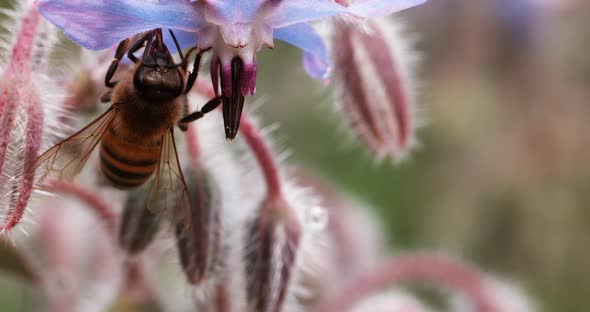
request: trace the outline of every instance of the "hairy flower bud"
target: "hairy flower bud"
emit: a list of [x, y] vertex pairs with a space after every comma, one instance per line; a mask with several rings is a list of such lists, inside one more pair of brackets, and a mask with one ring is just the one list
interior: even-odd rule
[[[184, 219], [177, 223], [175, 232], [178, 251], [181, 264], [188, 281], [192, 284], [198, 284], [210, 277], [215, 269], [222, 264], [223, 258], [219, 255], [222, 251], [221, 240], [220, 200], [217, 195], [213, 187], [212, 181], [203, 169], [191, 168], [186, 172], [187, 184], [189, 191], [191, 203], [190, 217]], [[191, 222], [188, 226], [186, 222]]]
[[336, 19], [332, 35], [332, 52], [335, 65], [333, 70], [339, 104], [346, 115], [355, 133], [368, 148], [379, 158], [387, 158], [395, 160], [405, 155], [415, 142], [414, 133], [416, 124], [413, 94], [413, 85], [410, 73], [412, 61], [408, 59], [408, 50], [406, 39], [400, 36], [398, 27], [390, 21], [378, 21], [368, 20], [357, 23]]
[[18, 224], [22, 218], [32, 193], [34, 181], [34, 173], [31, 166], [42, 148], [45, 130], [51, 122], [47, 115], [50, 111], [48, 103], [45, 103], [46, 93], [52, 88], [40, 88], [45, 76], [37, 71], [44, 69], [43, 60], [48, 52], [46, 44], [40, 44], [38, 40], [47, 40], [47, 33], [39, 30], [47, 26], [42, 20], [35, 4], [27, 6], [19, 22], [20, 27], [3, 25], [7, 29], [19, 29], [13, 41], [0, 81], [0, 208], [0, 231], [8, 231]]
[[148, 198], [147, 193], [152, 183], [148, 183], [148, 187], [143, 187], [130, 192], [125, 203], [118, 235], [119, 244], [124, 250], [130, 254], [137, 254], [144, 250], [153, 240], [158, 232], [160, 225], [160, 216], [153, 211], [147, 209], [147, 202]]
[[248, 305], [251, 311], [276, 312], [282, 311], [290, 281], [295, 269], [295, 260], [301, 237], [301, 226], [286, 202], [266, 200], [257, 213], [256, 217], [249, 225], [247, 235], [247, 244], [245, 258]]
[[39, 209], [37, 231], [31, 235], [32, 243], [29, 249], [34, 250], [36, 256], [32, 258], [39, 267], [43, 268], [42, 272], [43, 283], [41, 289], [44, 295], [46, 311], [103, 311], [112, 304], [117, 295], [121, 285], [123, 275], [121, 271], [122, 263], [114, 244], [108, 227], [100, 226], [104, 220], [97, 219], [96, 208], [93, 203], [79, 193], [71, 192], [74, 198], [50, 198], [43, 201], [43, 209]]

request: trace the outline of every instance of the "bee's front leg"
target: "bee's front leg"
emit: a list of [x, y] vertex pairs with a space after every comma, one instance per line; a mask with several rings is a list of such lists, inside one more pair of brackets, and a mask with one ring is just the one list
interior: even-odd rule
[[193, 63], [193, 68], [188, 77], [186, 87], [184, 93], [187, 94], [192, 88], [197, 78], [200, 66], [202, 55], [203, 53], [208, 51], [211, 48], [206, 48], [208, 49], [201, 50], [198, 52]]
[[127, 48], [129, 41], [129, 39], [124, 39], [124, 40], [120, 42], [116, 50], [116, 52], [113, 60], [105, 76], [105, 85], [110, 88], [116, 87], [117, 81], [113, 82], [111, 80], [113, 77], [117, 69], [118, 65], [120, 61], [123, 57]]

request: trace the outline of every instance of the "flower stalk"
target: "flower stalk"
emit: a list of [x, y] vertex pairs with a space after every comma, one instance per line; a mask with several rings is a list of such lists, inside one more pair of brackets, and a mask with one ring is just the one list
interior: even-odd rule
[[335, 297], [327, 301], [318, 308], [317, 312], [332, 312], [347, 311], [362, 299], [385, 288], [411, 281], [430, 281], [447, 287], [463, 294], [472, 301], [478, 312], [498, 312], [497, 304], [491, 295], [486, 291], [483, 278], [480, 274], [463, 264], [444, 257], [428, 255], [406, 255], [396, 257], [379, 265], [375, 269], [360, 276], [341, 289]]
[[59, 192], [71, 195], [86, 204], [86, 205], [91, 211], [102, 223], [107, 232], [112, 234], [116, 233], [118, 214], [113, 209], [111, 205], [107, 203], [104, 199], [97, 195], [95, 191], [82, 186], [76, 183], [64, 181], [60, 181], [52, 184], [49, 188], [54, 192]]

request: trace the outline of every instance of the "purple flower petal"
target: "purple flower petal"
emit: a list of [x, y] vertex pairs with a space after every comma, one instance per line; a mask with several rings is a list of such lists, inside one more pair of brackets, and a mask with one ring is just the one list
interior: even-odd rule
[[141, 0], [97, 0], [93, 1], [83, 0], [40, 0], [39, 9], [44, 17], [61, 29], [74, 41], [84, 47], [95, 50], [108, 48], [116, 44], [123, 39], [153, 28], [169, 28], [187, 31], [196, 31], [201, 27], [203, 20], [200, 14], [190, 2], [179, 0], [165, 0], [157, 2]]
[[322, 39], [310, 24], [302, 23], [297, 24], [281, 28], [275, 29], [274, 34], [275, 38], [289, 43], [300, 48], [305, 52], [303, 57], [304, 67], [310, 76], [317, 78], [324, 78], [326, 75], [331, 64], [331, 61], [326, 48]]
[[376, 17], [388, 15], [411, 7], [425, 3], [428, 0], [359, 0], [357, 1], [353, 1], [348, 8], [350, 12], [356, 15], [367, 17]]
[[274, 28], [284, 27], [289, 25], [316, 20], [340, 14], [347, 13], [346, 8], [329, 0], [284, 0], [278, 1], [276, 8], [273, 9], [266, 18], [266, 23]]

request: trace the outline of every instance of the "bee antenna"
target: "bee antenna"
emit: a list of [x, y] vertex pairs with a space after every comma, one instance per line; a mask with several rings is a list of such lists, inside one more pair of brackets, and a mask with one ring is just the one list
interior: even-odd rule
[[185, 60], [182, 51], [175, 35], [171, 28], [170, 30], [169, 28], [169, 33], [170, 33], [172, 37], [179, 54], [179, 55], [181, 59], [181, 64], [179, 64], [184, 66], [185, 62]]

